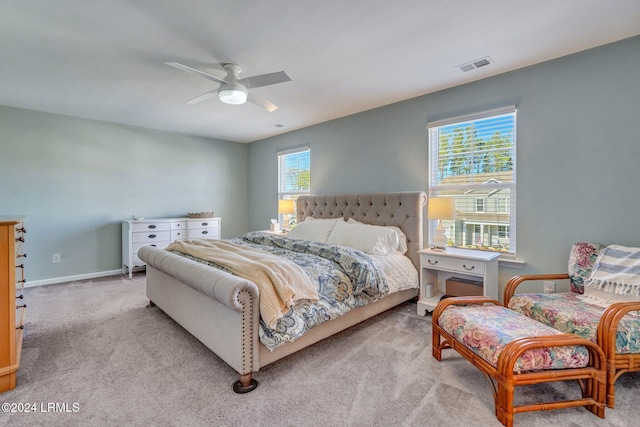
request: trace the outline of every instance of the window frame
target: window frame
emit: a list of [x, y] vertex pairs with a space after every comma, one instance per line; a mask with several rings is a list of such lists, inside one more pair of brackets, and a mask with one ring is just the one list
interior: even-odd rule
[[[428, 187], [429, 197], [448, 196], [456, 198], [457, 205], [462, 202], [465, 207], [473, 199], [472, 211], [467, 210], [465, 214], [476, 213], [480, 215], [495, 214], [494, 218], [481, 219], [475, 218], [466, 222], [461, 218], [451, 221], [443, 221], [450, 241], [456, 241], [458, 247], [470, 247], [474, 249], [498, 251], [506, 258], [516, 258], [516, 201], [517, 179], [516, 159], [517, 141], [517, 109], [514, 105], [506, 107], [435, 121], [427, 123], [428, 137], [429, 172]], [[465, 150], [457, 153], [449, 151], [446, 156], [441, 156], [440, 144], [441, 128], [462, 125], [471, 128], [473, 141], [483, 140], [488, 141], [490, 136], [477, 136], [483, 127], [475, 127], [478, 121], [484, 121], [488, 119], [496, 119], [497, 125], [503, 116], [512, 121], [512, 127], [505, 126], [505, 134], [499, 134], [499, 138], [505, 138], [510, 142], [510, 146], [497, 145], [486, 149], [486, 145], [474, 146], [470, 149], [463, 144]], [[499, 154], [504, 153], [508, 158], [506, 168], [486, 172], [478, 159], [492, 150]], [[488, 242], [468, 241], [476, 236], [476, 223], [483, 223], [484, 230], [500, 230], [495, 233], [489, 232]], [[437, 221], [430, 221], [428, 234], [433, 235]], [[506, 232], [508, 243], [503, 242], [501, 231]], [[466, 182], [462, 182], [447, 178], [464, 177]], [[464, 163], [464, 170], [461, 165], [458, 173], [452, 172], [455, 167]], [[478, 202], [481, 198], [483, 210], [478, 211]], [[497, 197], [494, 201], [489, 200], [495, 193]], [[488, 191], [487, 195], [481, 195], [482, 191]], [[484, 174], [492, 174], [491, 179]], [[463, 195], [470, 199], [467, 203]], [[501, 132], [502, 125], [496, 129]], [[485, 178], [484, 182], [480, 180], [475, 178]]]
[[[282, 150], [277, 150], [277, 160], [278, 170], [277, 174], [278, 178], [277, 189], [277, 201], [285, 199], [296, 201], [300, 195], [311, 195], [311, 152], [309, 145], [305, 145]], [[282, 180], [286, 180], [290, 176], [288, 170], [286, 173], [283, 169], [289, 156], [304, 154], [302, 153], [308, 153], [308, 169], [303, 169], [297, 168], [294, 173], [299, 173], [302, 171], [308, 171], [309, 175], [309, 188], [305, 190], [296, 189], [292, 190], [287, 190], [287, 184]], [[284, 214], [278, 213], [278, 220], [282, 225], [284, 218]], [[295, 212], [289, 220], [290, 224], [295, 224], [296, 218]]]

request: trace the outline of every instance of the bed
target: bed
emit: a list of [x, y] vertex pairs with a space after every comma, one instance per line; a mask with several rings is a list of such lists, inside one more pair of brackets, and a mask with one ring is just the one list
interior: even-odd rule
[[[214, 268], [209, 261], [178, 252], [152, 247], [140, 248], [139, 257], [147, 263], [146, 290], [151, 305], [157, 306], [211, 350], [239, 374], [239, 379], [233, 385], [234, 392], [245, 393], [256, 388], [258, 384], [253, 375], [265, 366], [417, 296], [419, 263], [418, 250], [422, 249], [423, 211], [426, 204], [426, 194], [422, 192], [391, 192], [358, 194], [299, 196], [296, 208], [298, 230], [304, 230], [308, 223], [324, 223], [333, 218], [339, 219], [335, 224], [359, 223], [388, 228], [397, 228], [406, 239], [406, 255], [409, 266], [415, 268], [415, 275], [411, 275], [413, 283], [394, 284], [393, 289], [380, 295], [369, 294], [366, 303], [359, 302], [338, 317], [331, 316], [293, 339], [279, 341], [275, 346], [267, 340], [268, 346], [260, 339], [266, 335], [260, 312], [261, 302], [259, 288], [253, 281], [232, 274], [224, 268]], [[298, 236], [305, 236], [304, 232], [292, 232], [290, 237], [275, 236], [269, 233], [252, 232], [244, 235], [250, 246], [268, 241], [289, 246], [303, 242]], [[368, 257], [375, 260], [387, 258], [376, 255]], [[323, 246], [315, 243], [309, 246]], [[342, 234], [343, 241], [348, 235]]]

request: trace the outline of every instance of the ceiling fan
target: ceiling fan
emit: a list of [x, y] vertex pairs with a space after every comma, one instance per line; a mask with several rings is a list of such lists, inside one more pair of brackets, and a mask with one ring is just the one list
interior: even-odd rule
[[247, 100], [261, 107], [270, 112], [276, 111], [279, 107], [268, 100], [248, 91], [251, 89], [286, 82], [291, 80], [287, 73], [282, 71], [258, 75], [240, 79], [239, 75], [242, 69], [239, 65], [230, 63], [222, 64], [227, 73], [224, 78], [220, 78], [207, 73], [176, 62], [167, 62], [164, 64], [190, 73], [199, 75], [220, 84], [218, 88], [198, 96], [185, 102], [191, 104], [198, 103], [217, 95], [222, 102], [229, 104], [244, 104]]

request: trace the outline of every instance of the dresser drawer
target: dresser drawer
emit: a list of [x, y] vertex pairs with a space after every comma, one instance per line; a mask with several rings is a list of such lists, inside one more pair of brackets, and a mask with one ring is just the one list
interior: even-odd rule
[[200, 228], [207, 228], [211, 227], [215, 228], [219, 227], [219, 218], [207, 218], [203, 219], [188, 219], [188, 227], [190, 230]]
[[143, 247], [147, 246], [151, 246], [163, 249], [167, 247], [171, 243], [168, 241], [160, 241], [156, 242], [142, 243], [137, 243], [132, 245], [132, 254], [131, 252], [132, 265], [136, 266], [145, 264], [143, 261], [139, 259], [138, 255], [138, 251]]
[[171, 226], [170, 222], [132, 222], [132, 233], [147, 231], [169, 231]]
[[422, 266], [427, 268], [432, 267], [443, 271], [458, 272], [468, 274], [474, 274], [483, 275], [485, 271], [485, 263], [481, 261], [476, 261], [465, 259], [459, 259], [448, 257], [442, 257], [437, 255], [427, 254], [421, 254], [421, 262]]
[[172, 230], [171, 233], [171, 241], [179, 240], [183, 240], [187, 238], [187, 230], [185, 229], [181, 230]]
[[188, 219], [188, 233], [187, 235], [189, 239], [220, 239], [220, 222], [219, 218], [201, 218], [197, 219]]
[[156, 247], [162, 249], [166, 248], [170, 243], [170, 241], [157, 241], [159, 242], [138, 243], [132, 245], [132, 253], [137, 254], [140, 248], [148, 246], [151, 246]]
[[172, 221], [170, 225], [171, 232], [172, 231], [184, 230], [187, 229], [187, 221]]
[[163, 241], [171, 241], [171, 232], [167, 230], [168, 231], [155, 231], [151, 230], [151, 231], [140, 232], [136, 232], [132, 233], [132, 243], [151, 243]]
[[220, 239], [219, 230], [217, 227], [212, 227], [208, 228], [188, 229], [188, 238], [191, 239]]

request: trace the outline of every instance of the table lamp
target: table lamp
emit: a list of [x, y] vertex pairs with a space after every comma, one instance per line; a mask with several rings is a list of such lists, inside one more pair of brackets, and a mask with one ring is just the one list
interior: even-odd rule
[[288, 216], [295, 212], [295, 200], [290, 200], [282, 199], [278, 201], [278, 214], [283, 215], [283, 223], [282, 230], [289, 230], [289, 225]]
[[455, 199], [451, 198], [437, 197], [433, 197], [428, 199], [427, 212], [427, 216], [429, 220], [439, 220], [432, 239], [432, 249], [437, 250], [446, 250], [448, 240], [445, 233], [445, 229], [442, 223], [443, 220], [451, 220], [455, 218]]

